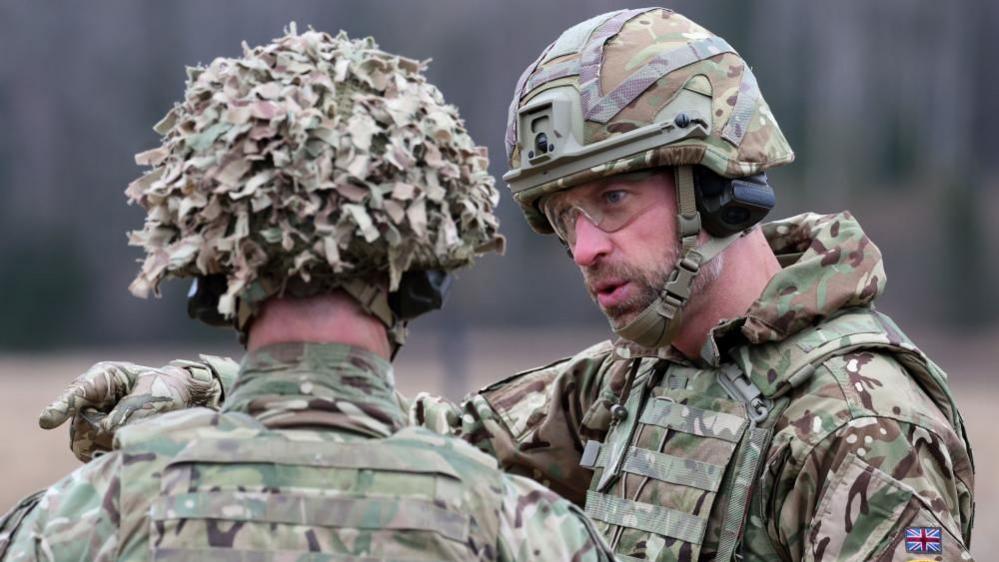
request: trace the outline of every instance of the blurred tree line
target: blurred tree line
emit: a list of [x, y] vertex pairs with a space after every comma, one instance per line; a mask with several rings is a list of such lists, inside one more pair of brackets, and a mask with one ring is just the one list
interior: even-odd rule
[[[493, 2], [458, 0], [335, 2], [310, 0], [276, 3], [253, 0], [146, 2], [111, 0], [82, 4], [65, 1], [34, 3], [0, 0], [0, 295], [3, 301], [0, 347], [29, 349], [108, 342], [157, 342], [205, 337], [209, 332], [185, 320], [183, 301], [186, 285], [175, 282], [164, 288], [164, 302], [135, 300], [127, 292], [139, 252], [126, 246], [125, 232], [141, 226], [142, 210], [125, 206], [122, 190], [139, 172], [131, 156], [158, 142], [150, 128], [182, 93], [185, 66], [239, 53], [241, 39], [256, 45], [278, 35], [289, 20], [330, 32], [345, 28], [352, 36], [374, 35], [384, 49], [418, 58], [434, 58], [429, 77], [463, 113], [474, 138], [489, 146], [497, 179], [505, 170], [502, 140], [509, 97], [520, 71], [565, 28], [592, 15], [621, 7], [619, 2], [583, 0]], [[889, 284], [883, 308], [900, 320], [966, 330], [995, 322], [997, 307], [990, 292], [997, 274], [992, 258], [999, 240], [999, 207], [997, 159], [999, 116], [988, 108], [999, 98], [999, 76], [991, 70], [999, 50], [999, 4], [981, 0], [950, 4], [907, 0], [815, 2], [756, 0], [743, 2], [674, 2], [672, 7], [726, 38], [753, 66], [762, 90], [798, 156], [796, 163], [771, 175], [780, 200], [775, 217], [806, 211], [852, 210], [886, 255]], [[532, 234], [508, 198], [500, 206], [509, 245], [507, 257], [488, 259], [462, 275], [445, 312], [423, 322], [455, 334], [468, 326], [603, 324], [557, 243]]]

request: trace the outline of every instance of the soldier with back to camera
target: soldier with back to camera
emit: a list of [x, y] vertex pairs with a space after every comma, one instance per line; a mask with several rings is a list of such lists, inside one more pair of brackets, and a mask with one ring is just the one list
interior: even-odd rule
[[[299, 35], [293, 28], [284, 36], [267, 45], [190, 70], [185, 98], [155, 129], [165, 136], [163, 145], [136, 158], [153, 169], [129, 187], [128, 196], [147, 210], [145, 227], [130, 238], [147, 253], [132, 292], [153, 292], [166, 277], [196, 277], [211, 305], [196, 311], [214, 322], [231, 322], [245, 340], [248, 349], [220, 412], [202, 408], [179, 411], [118, 431], [113, 451], [93, 460], [10, 514], [0, 526], [0, 557], [7, 560], [457, 560], [610, 560], [613, 556], [577, 507], [529, 479], [502, 474], [494, 460], [463, 441], [411, 425], [394, 387], [391, 358], [404, 341], [408, 320], [439, 305], [447, 273], [502, 245], [493, 211], [497, 198], [483, 149], [474, 145], [456, 111], [424, 77], [422, 63], [380, 51], [371, 39], [357, 40], [311, 31]], [[172, 373], [204, 384], [183, 389], [188, 399], [219, 399], [215, 376], [234, 367], [214, 358], [206, 363], [175, 363]]]
[[[425, 425], [460, 435], [497, 457], [503, 467], [532, 477], [585, 507], [621, 560], [885, 561], [968, 560], [974, 508], [974, 467], [964, 425], [944, 375], [873, 303], [886, 284], [881, 254], [850, 214], [807, 214], [761, 225], [776, 199], [764, 172], [794, 159], [746, 61], [724, 40], [689, 19], [665, 9], [651, 8], [602, 13], [563, 32], [523, 74], [515, 89], [506, 140], [511, 171], [504, 177], [534, 230], [559, 236], [619, 340], [595, 345], [570, 358], [517, 375], [477, 392], [458, 407], [424, 396], [414, 407]], [[107, 369], [98, 369], [74, 383], [49, 414], [51, 424], [92, 403], [107, 411], [115, 404], [92, 382]], [[104, 435], [129, 417], [191, 404], [138, 391], [88, 434]], [[77, 414], [75, 424], [94, 428]]]

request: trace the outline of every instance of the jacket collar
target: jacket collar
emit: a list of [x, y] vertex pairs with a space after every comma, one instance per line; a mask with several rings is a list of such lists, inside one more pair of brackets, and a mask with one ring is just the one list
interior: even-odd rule
[[341, 429], [374, 437], [386, 437], [407, 425], [407, 419], [395, 390], [392, 364], [376, 354], [356, 347], [338, 344], [298, 342], [270, 345], [248, 353], [243, 360], [235, 383], [222, 411], [246, 413], [272, 428], [317, 427]]
[[[782, 341], [807, 327], [812, 326], [848, 307], [868, 306], [884, 291], [885, 275], [881, 253], [865, 234], [859, 224], [849, 212], [825, 215], [808, 213], [762, 225], [761, 229], [783, 268], [772, 278], [744, 316], [724, 321], [714, 328], [701, 351], [700, 362], [717, 367], [732, 346]], [[614, 346], [620, 357], [657, 357], [683, 364], [693, 363], [672, 347], [653, 349], [643, 348], [625, 340], [618, 340]]]

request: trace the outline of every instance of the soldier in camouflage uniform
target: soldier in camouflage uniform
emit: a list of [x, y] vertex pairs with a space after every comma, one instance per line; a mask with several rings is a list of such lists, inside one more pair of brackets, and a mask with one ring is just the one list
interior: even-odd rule
[[[163, 145], [136, 158], [153, 169], [129, 187], [128, 196], [148, 210], [145, 227], [130, 237], [147, 255], [132, 291], [144, 296], [168, 277], [191, 277], [218, 287], [207, 315], [233, 323], [249, 346], [220, 412], [199, 408], [176, 412], [119, 430], [112, 449], [9, 514], [0, 525], [0, 557], [6, 560], [303, 560], [326, 561], [425, 560], [608, 560], [613, 557], [580, 509], [529, 479], [502, 474], [494, 460], [461, 440], [412, 426], [394, 388], [390, 357], [404, 341], [407, 320], [427, 309], [416, 296], [441, 296], [420, 287], [502, 245], [493, 211], [497, 198], [483, 149], [474, 145], [455, 111], [423, 77], [421, 63], [382, 52], [373, 42], [311, 31], [298, 35], [293, 25], [285, 36], [234, 59], [219, 58], [206, 67], [191, 68], [185, 97], [155, 129], [165, 136]], [[235, 366], [211, 358], [199, 364], [177, 363], [152, 380], [150, 390], [157, 393], [176, 374], [186, 383], [174, 400], [212, 401], [221, 398], [216, 377]], [[101, 380], [127, 377], [131, 366], [122, 366]]]
[[790, 162], [794, 156], [763, 98], [749, 66], [726, 41], [679, 14], [653, 8], [606, 13], [567, 30], [523, 73], [514, 93], [506, 139], [511, 171], [504, 177], [535, 231], [556, 233], [568, 249], [621, 341], [599, 344], [571, 358], [489, 387], [464, 405], [463, 433], [486, 438], [503, 465], [515, 467], [582, 503], [623, 560], [970, 560], [974, 469], [962, 419], [949, 392], [946, 375], [920, 352], [888, 318], [871, 307], [886, 282], [880, 254], [850, 214], [806, 215], [755, 227], [775, 201], [764, 170]]
[[[885, 287], [881, 254], [849, 213], [801, 216], [757, 226], [775, 201], [764, 170], [790, 162], [794, 156], [763, 98], [751, 70], [728, 43], [680, 14], [653, 8], [605, 13], [566, 30], [525, 72], [516, 87], [506, 138], [511, 170], [505, 177], [531, 225], [541, 233], [555, 232], [566, 245], [619, 339], [592, 346], [579, 354], [487, 387], [456, 407], [425, 395], [415, 402], [414, 416], [426, 426], [460, 435], [496, 457], [506, 469], [528, 475], [584, 506], [623, 560], [883, 561], [968, 560], [973, 514], [974, 466], [962, 419], [952, 399], [945, 374], [872, 304]], [[89, 402], [106, 411], [116, 404], [100, 391], [101, 369], [77, 380], [47, 414], [49, 423], [61, 421]], [[192, 404], [139, 392], [90, 433], [100, 436], [127, 418]], [[135, 376], [120, 384], [126, 394]]]

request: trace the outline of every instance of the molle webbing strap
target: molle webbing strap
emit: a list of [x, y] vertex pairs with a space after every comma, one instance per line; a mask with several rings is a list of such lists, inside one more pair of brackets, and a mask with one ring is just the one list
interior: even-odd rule
[[463, 542], [467, 539], [469, 530], [469, 516], [437, 506], [434, 499], [393, 497], [315, 496], [286, 493], [257, 493], [222, 491], [211, 491], [162, 496], [152, 503], [150, 518], [154, 521], [182, 519], [219, 519], [229, 521], [252, 521], [283, 524], [364, 529], [415, 530], [436, 532], [450, 539]]
[[585, 512], [592, 518], [607, 523], [658, 534], [695, 544], [702, 543], [708, 520], [684, 512], [656, 505], [639, 502], [591, 491], [587, 492]]
[[654, 83], [671, 72], [694, 63], [725, 53], [735, 53], [734, 49], [721, 37], [708, 37], [656, 55], [612, 90], [598, 100], [595, 94], [599, 94], [599, 80], [586, 84], [585, 88], [590, 91], [589, 95], [582, 97], [584, 116], [588, 120], [604, 123], [608, 121], [631, 103]]
[[[650, 477], [660, 481], [692, 487], [707, 491], [717, 491], [724, 475], [725, 466], [677, 457], [659, 452], [632, 446], [627, 451], [622, 468], [624, 472]], [[595, 462], [588, 468], [604, 468], [608, 461], [607, 448], [602, 446]]]
[[348, 443], [294, 441], [281, 438], [254, 437], [254, 439], [236, 438], [212, 439], [200, 439], [191, 443], [172, 460], [170, 464], [193, 463], [232, 464], [261, 463], [318, 467], [377, 470], [413, 473], [434, 473], [459, 478], [454, 468], [435, 452], [411, 447], [374, 447], [364, 442]]
[[517, 131], [516, 129], [518, 110], [519, 105], [524, 93], [524, 86], [530, 76], [544, 58], [555, 43], [551, 43], [534, 62], [526, 68], [519, 78], [516, 84], [514, 94], [508, 112], [508, 118], [505, 141], [507, 153], [507, 157], [510, 158], [517, 141]]
[[728, 121], [722, 132], [722, 137], [736, 147], [740, 145], [747, 131], [749, 121], [755, 112], [760, 98], [760, 93], [756, 79], [748, 65], [744, 64], [741, 80], [738, 91], [736, 104]]
[[694, 435], [717, 438], [734, 443], [739, 442], [747, 422], [743, 417], [719, 412], [709, 411], [683, 404], [679, 404], [668, 400], [656, 399], [643, 410], [640, 422], [655, 425]]
[[247, 550], [224, 548], [192, 549], [176, 548], [154, 548], [150, 558], [154, 562], [285, 562], [292, 560], [299, 562], [384, 562], [384, 558], [371, 556], [338, 555], [316, 552], [303, 554], [295, 552], [268, 550]]
[[618, 33], [628, 21], [646, 12], [651, 11], [657, 8], [646, 8], [644, 9], [622, 10], [606, 21], [594, 31], [580, 53], [580, 94], [584, 115], [588, 114], [588, 109], [593, 105], [591, 100], [597, 99], [600, 95], [599, 73], [602, 63], [605, 42]]
[[744, 522], [751, 498], [753, 486], [762, 457], [771, 437], [771, 429], [751, 428], [748, 439], [743, 441], [742, 445], [737, 455], [734, 478], [732, 486], [731, 499], [724, 515], [716, 560], [723, 561], [731, 560], [741, 538]]

